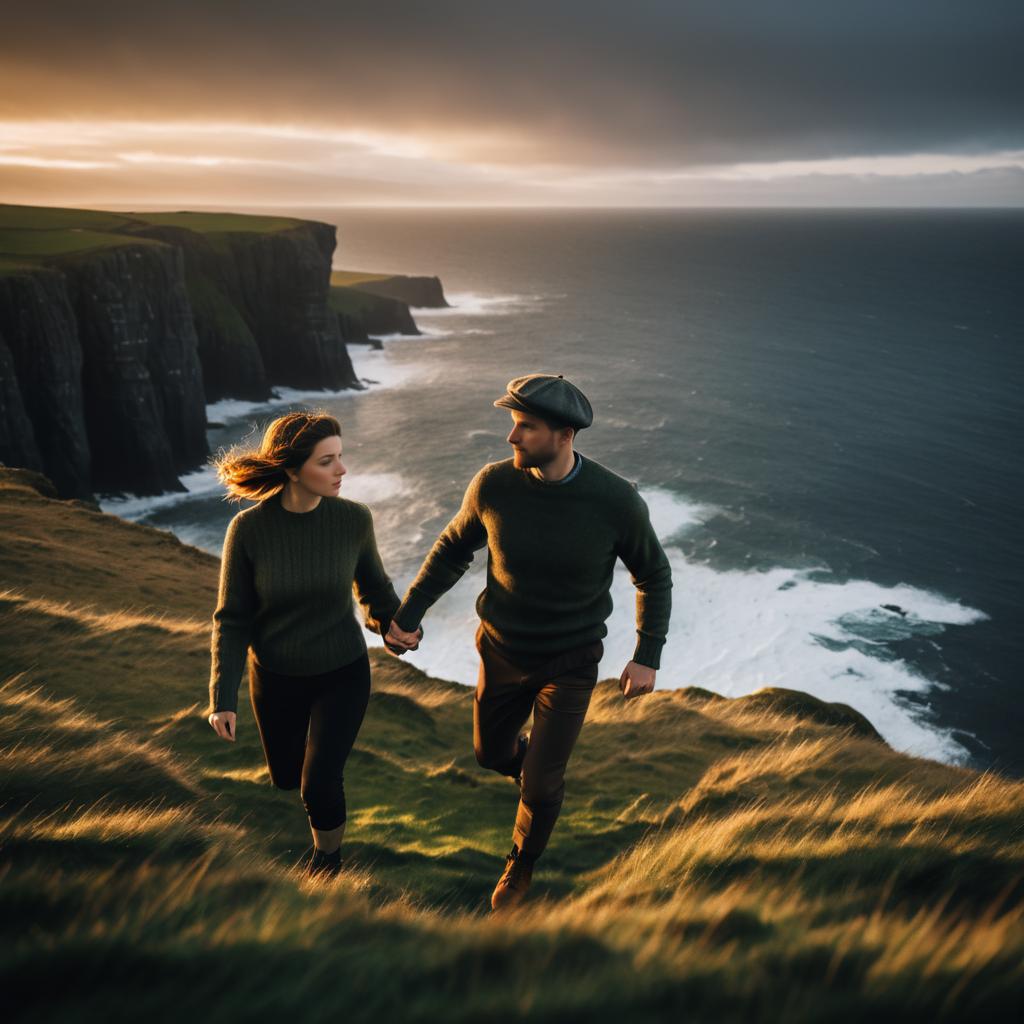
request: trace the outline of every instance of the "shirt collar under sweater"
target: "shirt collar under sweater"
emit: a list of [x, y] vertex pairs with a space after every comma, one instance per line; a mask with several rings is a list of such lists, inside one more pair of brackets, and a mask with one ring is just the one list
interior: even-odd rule
[[578, 474], [582, 466], [583, 458], [579, 452], [574, 452], [574, 463], [573, 467], [566, 476], [558, 480], [551, 481], [539, 478], [526, 469], [527, 476], [535, 483], [540, 486], [549, 487], [555, 487], [564, 485], [570, 483]]

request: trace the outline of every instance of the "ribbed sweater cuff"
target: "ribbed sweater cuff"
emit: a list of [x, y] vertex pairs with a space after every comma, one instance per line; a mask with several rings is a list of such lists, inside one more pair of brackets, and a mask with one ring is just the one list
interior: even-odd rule
[[222, 711], [237, 712], [237, 705], [238, 687], [230, 695], [225, 688], [219, 691], [215, 688], [211, 688], [210, 695], [210, 701], [211, 713]]
[[411, 589], [402, 604], [391, 618], [399, 627], [407, 632], [413, 632], [421, 623], [423, 617], [434, 602], [419, 590]]
[[638, 639], [632, 661], [658, 671], [660, 667], [660, 655], [665, 641], [638, 634]]

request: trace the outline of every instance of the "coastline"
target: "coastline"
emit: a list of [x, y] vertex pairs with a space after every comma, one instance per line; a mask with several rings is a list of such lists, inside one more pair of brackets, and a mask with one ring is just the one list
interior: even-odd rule
[[[345, 388], [337, 390], [303, 390], [284, 387], [274, 388], [275, 396], [268, 400], [222, 399], [207, 406], [207, 435], [244, 420], [254, 426], [257, 420], [271, 418], [275, 410], [293, 405], [353, 399], [386, 389], [401, 387], [415, 375], [415, 365], [397, 366], [387, 358], [387, 348], [381, 349], [360, 349], [353, 354], [352, 360], [360, 380], [367, 384], [363, 389]], [[168, 491], [158, 495], [139, 495], [128, 492], [121, 496], [97, 495], [97, 503], [102, 511], [133, 522], [143, 520], [151, 512], [202, 497], [213, 497], [221, 491], [213, 467], [208, 463], [178, 477], [186, 491]], [[403, 336], [383, 340], [387, 343]]]

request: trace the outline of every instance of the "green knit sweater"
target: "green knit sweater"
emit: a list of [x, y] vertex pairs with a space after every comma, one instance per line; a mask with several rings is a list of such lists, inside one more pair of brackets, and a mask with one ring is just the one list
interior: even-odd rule
[[218, 602], [212, 618], [210, 696], [213, 711], [236, 711], [237, 695], [250, 645], [256, 662], [270, 671], [294, 675], [316, 675], [350, 663], [366, 651], [365, 639], [354, 614], [353, 593], [363, 608], [368, 628], [385, 634], [399, 601], [377, 551], [371, 513], [367, 506], [338, 497], [322, 497], [315, 509], [306, 513], [289, 512], [282, 506], [280, 492], [237, 514], [229, 523], [224, 540]]
[[601, 639], [608, 633], [605, 622], [613, 607], [609, 590], [617, 557], [629, 568], [636, 590], [637, 642], [633, 660], [658, 669], [671, 611], [671, 569], [651, 524], [646, 505], [632, 484], [591, 459], [583, 459], [576, 474], [564, 482], [544, 482], [509, 459], [483, 467], [469, 483], [461, 507], [431, 549], [394, 619], [400, 627], [413, 632], [430, 606], [459, 580], [472, 561], [473, 553], [486, 545], [488, 552], [486, 587], [475, 603], [484, 630], [501, 649], [531, 657], [563, 651]]

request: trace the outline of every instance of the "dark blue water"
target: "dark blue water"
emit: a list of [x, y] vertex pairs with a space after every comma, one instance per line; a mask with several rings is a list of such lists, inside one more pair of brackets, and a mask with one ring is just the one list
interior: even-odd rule
[[[405, 584], [479, 464], [505, 456], [506, 413], [490, 407], [509, 377], [535, 370], [565, 373], [587, 392], [596, 410], [595, 426], [580, 436], [579, 449], [641, 484], [674, 561], [676, 604], [660, 685], [700, 684], [733, 695], [768, 685], [791, 686], [852, 704], [870, 717], [894, 746], [926, 756], [1024, 774], [1018, 695], [1024, 663], [1024, 547], [1019, 526], [1024, 499], [1021, 440], [1024, 423], [1024, 213], [1000, 211], [291, 211], [339, 225], [337, 267], [439, 275], [460, 308], [440, 315], [416, 312], [430, 337], [388, 343], [385, 353], [359, 360], [360, 371], [392, 385], [321, 402], [343, 418], [350, 463], [349, 493], [373, 505], [389, 571]], [[471, 681], [474, 580], [462, 582], [434, 612], [433, 647], [419, 662], [438, 674]], [[193, 499], [152, 508], [146, 519], [216, 551], [231, 511], [203, 486]], [[632, 630], [628, 580], [620, 580], [604, 674], [619, 674]], [[210, 433], [213, 443], [227, 443], [281, 410], [223, 407], [228, 427]]]

